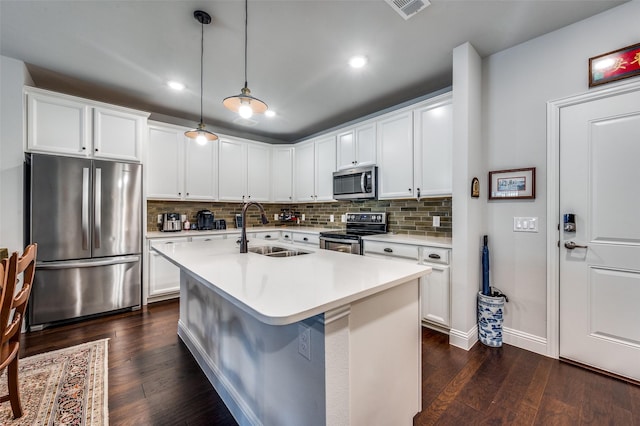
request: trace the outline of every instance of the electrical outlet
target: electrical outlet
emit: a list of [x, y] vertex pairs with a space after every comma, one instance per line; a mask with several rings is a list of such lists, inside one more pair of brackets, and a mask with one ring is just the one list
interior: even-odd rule
[[274, 221], [278, 221], [279, 220], [279, 216], [278, 214], [274, 214]]
[[432, 217], [433, 225], [431, 226], [436, 227], [440, 227], [440, 216], [434, 216]]
[[341, 222], [344, 223], [346, 222], [346, 214], [342, 214], [341, 217]]
[[302, 214], [301, 217], [301, 221], [305, 221], [305, 214]]
[[332, 213], [330, 216], [330, 222], [334, 222], [335, 220], [334, 216]]
[[300, 354], [309, 360], [311, 360], [310, 337], [310, 328], [303, 324], [299, 324], [299, 328], [298, 349]]
[[158, 214], [157, 217], [157, 223], [162, 223], [162, 214]]

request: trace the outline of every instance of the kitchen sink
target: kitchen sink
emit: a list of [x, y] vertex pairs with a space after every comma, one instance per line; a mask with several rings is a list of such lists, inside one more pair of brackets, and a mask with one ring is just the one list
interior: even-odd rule
[[289, 257], [312, 253], [310, 252], [301, 250], [282, 247], [274, 246], [258, 246], [248, 248], [249, 252], [255, 253], [271, 257]]

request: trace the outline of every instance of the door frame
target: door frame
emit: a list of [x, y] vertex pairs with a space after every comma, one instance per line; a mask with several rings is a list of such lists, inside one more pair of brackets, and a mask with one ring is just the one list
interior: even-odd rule
[[583, 103], [640, 90], [640, 80], [629, 83], [619, 83], [610, 87], [603, 88], [547, 102], [547, 233], [547, 356], [554, 358], [559, 358], [560, 344], [560, 304], [560, 250], [559, 246], [560, 234], [559, 228], [560, 208], [560, 112], [564, 108]]

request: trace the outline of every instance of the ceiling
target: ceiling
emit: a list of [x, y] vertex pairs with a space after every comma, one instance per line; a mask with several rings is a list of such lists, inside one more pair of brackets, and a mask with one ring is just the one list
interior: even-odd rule
[[[238, 116], [222, 107], [222, 98], [239, 93], [244, 83], [244, 2], [240, 0], [192, 1], [188, 0], [124, 1], [109, 0], [59, 1], [0, 0], [0, 54], [26, 62], [36, 86], [152, 112], [151, 118], [194, 126], [200, 116], [200, 48], [201, 26], [193, 17], [194, 10], [204, 10], [212, 16], [212, 24], [204, 26], [204, 121], [210, 130], [276, 142], [292, 142], [332, 127], [450, 86], [452, 67], [452, 49], [467, 41], [484, 57], [616, 6], [625, 2], [610, 0], [432, 0], [431, 5], [406, 21], [383, 0], [249, 0], [248, 35], [248, 83], [253, 95], [265, 101], [277, 114], [274, 118], [255, 115], [251, 127], [234, 123]], [[367, 67], [357, 70], [351, 69], [346, 62], [353, 54], [364, 54], [368, 59]], [[165, 85], [168, 80], [180, 80], [187, 85], [183, 92], [174, 92]]]

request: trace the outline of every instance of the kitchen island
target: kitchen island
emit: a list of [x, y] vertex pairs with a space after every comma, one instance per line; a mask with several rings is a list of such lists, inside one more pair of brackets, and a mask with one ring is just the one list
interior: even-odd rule
[[[241, 424], [287, 425], [412, 424], [412, 418], [421, 408], [421, 347], [419, 278], [431, 272], [428, 267], [316, 249], [304, 249], [309, 253], [288, 257], [271, 257], [256, 253], [241, 254], [234, 240], [218, 240], [175, 244], [155, 250], [181, 268], [179, 335], [236, 419]], [[252, 241], [250, 247], [266, 246], [268, 242]], [[285, 248], [300, 249], [283, 243], [274, 243]]]

